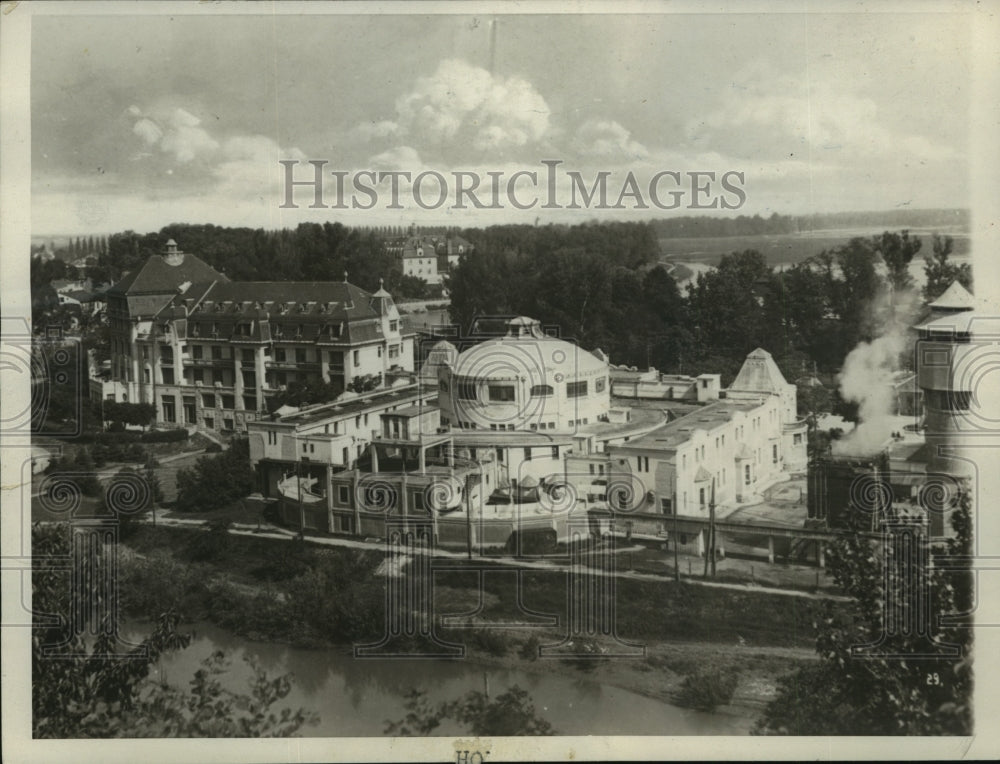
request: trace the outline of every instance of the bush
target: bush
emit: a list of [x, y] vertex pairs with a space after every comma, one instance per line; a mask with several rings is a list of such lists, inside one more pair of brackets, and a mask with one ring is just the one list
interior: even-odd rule
[[177, 475], [177, 508], [182, 511], [202, 511], [218, 509], [246, 496], [253, 491], [256, 483], [255, 475], [250, 465], [248, 440], [238, 439], [233, 441], [229, 450], [215, 456], [204, 456], [198, 459], [193, 468], [180, 470]]
[[719, 706], [728, 704], [731, 700], [739, 681], [739, 675], [738, 671], [704, 670], [687, 676], [682, 685], [677, 701], [678, 705], [689, 708], [705, 711], [712, 711]]
[[177, 429], [143, 432], [140, 437], [141, 441], [147, 443], [159, 443], [180, 442], [188, 439], [189, 433], [183, 428]]
[[219, 453], [223, 450], [220, 444], [214, 442], [205, 447], [205, 453]]
[[537, 636], [533, 635], [523, 643], [519, 651], [520, 657], [527, 660], [536, 660], [539, 655], [540, 640]]

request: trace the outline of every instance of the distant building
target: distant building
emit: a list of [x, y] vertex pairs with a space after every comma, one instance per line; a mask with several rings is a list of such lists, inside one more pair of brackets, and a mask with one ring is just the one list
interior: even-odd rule
[[386, 250], [398, 258], [403, 276], [417, 277], [433, 285], [441, 284], [443, 279], [459, 262], [462, 256], [473, 251], [473, 245], [458, 234], [419, 234], [414, 224], [407, 236], [395, 241], [386, 242]]
[[111, 379], [122, 382], [128, 401], [154, 403], [158, 424], [195, 426], [209, 430], [240, 431], [268, 410], [267, 401], [293, 382], [325, 382], [342, 391], [352, 386], [375, 389], [413, 372], [413, 337], [402, 332], [399, 315], [390, 295], [383, 288], [372, 294], [346, 282], [232, 282], [193, 255], [182, 253], [171, 239], [164, 256], [151, 256], [144, 265], [107, 290], [108, 316], [111, 329]]

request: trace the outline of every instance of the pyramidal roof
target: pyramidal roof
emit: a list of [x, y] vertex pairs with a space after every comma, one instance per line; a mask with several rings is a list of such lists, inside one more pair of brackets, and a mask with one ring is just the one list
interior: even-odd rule
[[735, 391], [747, 391], [756, 392], [779, 393], [784, 389], [787, 383], [770, 353], [761, 348], [757, 348], [747, 356], [736, 378], [728, 389]]
[[975, 298], [956, 280], [935, 300], [928, 305], [933, 309], [938, 310], [972, 310], [975, 306]]

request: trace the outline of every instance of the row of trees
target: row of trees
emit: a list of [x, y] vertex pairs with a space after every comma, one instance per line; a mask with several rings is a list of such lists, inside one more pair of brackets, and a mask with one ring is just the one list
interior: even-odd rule
[[[779, 272], [769, 265], [761, 253], [750, 250], [723, 256], [717, 268], [700, 275], [683, 296], [672, 277], [659, 267], [653, 267], [656, 244], [647, 225], [620, 250], [611, 245], [613, 231], [602, 226], [585, 227], [595, 234], [592, 244], [572, 246], [584, 230], [560, 240], [547, 230], [513, 226], [465, 232], [477, 249], [459, 264], [449, 279], [452, 320], [466, 328], [477, 315], [524, 314], [555, 324], [584, 347], [605, 349], [614, 362], [643, 367], [649, 364], [666, 371], [719, 370], [730, 380], [747, 353], [760, 346], [769, 351], [790, 372], [812, 367], [837, 372], [847, 353], [861, 341], [874, 338], [884, 317], [877, 308], [880, 296], [913, 288], [908, 266], [921, 250], [921, 240], [906, 231], [853, 240]], [[967, 284], [972, 280], [968, 267], [950, 262], [952, 239], [933, 237], [933, 253], [926, 266], [928, 277], [926, 295], [930, 300], [956, 278]], [[545, 231], [543, 248], [531, 249], [543, 238], [538, 232]]]
[[954, 226], [968, 227], [970, 220], [969, 212], [963, 209], [943, 210], [919, 210], [901, 209], [892, 211], [827, 213], [819, 213], [807, 215], [782, 215], [774, 212], [768, 217], [739, 215], [735, 217], [691, 216], [680, 216], [655, 221], [653, 225], [658, 236], [665, 238], [745, 236], [752, 235], [779, 235], [813, 231], [831, 230], [878, 226], [936, 228]]

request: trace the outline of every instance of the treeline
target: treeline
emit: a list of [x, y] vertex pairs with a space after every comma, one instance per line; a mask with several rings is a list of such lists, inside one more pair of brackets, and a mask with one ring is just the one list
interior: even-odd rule
[[969, 211], [964, 209], [942, 210], [901, 209], [892, 211], [823, 213], [796, 216], [774, 213], [767, 217], [742, 215], [730, 218], [698, 216], [684, 216], [658, 220], [652, 223], [657, 236], [663, 238], [712, 237], [791, 234], [832, 229], [884, 227], [917, 228], [969, 227], [970, 221]]
[[[829, 373], [839, 370], [847, 353], [861, 341], [874, 339], [885, 316], [879, 313], [879, 297], [887, 293], [890, 283], [897, 293], [913, 286], [907, 268], [921, 250], [921, 240], [905, 231], [854, 240], [780, 272], [769, 266], [761, 253], [750, 250], [724, 256], [716, 269], [700, 275], [684, 295], [663, 267], [648, 267], [648, 258], [618, 257], [612, 249], [564, 246], [532, 252], [509, 228], [497, 233], [487, 228], [487, 236], [466, 235], [477, 245], [473, 254], [463, 260], [450, 278], [451, 319], [466, 330], [477, 316], [523, 314], [561, 327], [564, 336], [589, 349], [602, 348], [615, 363], [679, 373], [722, 372], [725, 384], [732, 379], [747, 354], [759, 346], [771, 352], [790, 380], [814, 366]], [[967, 268], [950, 263], [951, 238], [933, 237], [934, 256], [926, 264], [930, 300], [957, 278], [968, 285], [972, 277]]]
[[211, 225], [171, 224], [154, 233], [140, 234], [130, 230], [109, 236], [107, 253], [89, 273], [96, 280], [113, 282], [121, 279], [124, 274], [142, 265], [152, 254], [163, 254], [168, 239], [174, 239], [182, 251], [193, 254], [233, 280], [248, 281], [341, 281], [346, 275], [351, 282], [370, 291], [378, 290], [380, 277], [387, 288], [402, 296], [423, 296], [426, 285], [418, 279], [403, 277], [398, 261], [384, 250], [384, 235], [372, 229], [365, 230], [328, 222], [323, 224], [303, 223], [292, 229], [269, 231], [262, 229], [234, 228]]

